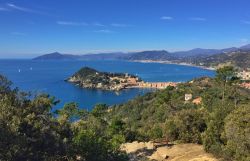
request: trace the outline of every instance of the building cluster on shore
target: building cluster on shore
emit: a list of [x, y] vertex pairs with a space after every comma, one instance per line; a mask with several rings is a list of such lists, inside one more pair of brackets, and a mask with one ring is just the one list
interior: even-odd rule
[[138, 85], [139, 88], [150, 88], [163, 89], [169, 87], [167, 86], [171, 86], [176, 87], [177, 85], [177, 83], [173, 82], [139, 82]]
[[123, 79], [119, 78], [120, 79], [113, 77], [112, 80], [120, 80], [118, 81], [122, 83], [117, 84], [114, 89], [131, 88], [148, 88], [163, 89], [168, 88], [166, 87], [171, 86], [176, 87], [177, 85], [177, 83], [173, 82], [146, 82], [142, 81], [137, 77], [133, 77], [127, 76]]
[[127, 73], [126, 72], [125, 77], [110, 77], [110, 80], [114, 82], [116, 82], [111, 88], [111, 90], [119, 90], [131, 87], [134, 87], [138, 85], [141, 80], [138, 78], [140, 77], [136, 77], [132, 76]]

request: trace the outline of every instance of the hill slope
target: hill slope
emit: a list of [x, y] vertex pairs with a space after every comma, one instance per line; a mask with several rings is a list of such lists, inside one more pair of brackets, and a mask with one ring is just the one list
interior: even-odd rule
[[174, 59], [173, 55], [168, 52], [164, 50], [156, 50], [152, 51], [145, 51], [134, 53], [124, 59], [133, 60], [151, 60], [155, 61], [166, 60], [170, 60]]
[[201, 64], [205, 66], [220, 67], [218, 66], [225, 65], [233, 65], [240, 68], [250, 68], [250, 53], [249, 51], [245, 51], [239, 50], [238, 51], [226, 53], [219, 54], [203, 58], [199, 58], [193, 59], [193, 63], [198, 65]]
[[[108, 113], [109, 118], [119, 118], [123, 123], [122, 125], [126, 127], [125, 135], [128, 139], [140, 141], [149, 141], [167, 139], [169, 141], [175, 141], [187, 143], [194, 143], [203, 144], [205, 150], [219, 156], [223, 156], [237, 160], [243, 160], [249, 156], [249, 149], [246, 144], [241, 150], [236, 146], [246, 142], [240, 137], [247, 138], [250, 136], [243, 132], [249, 130], [249, 122], [250, 118], [248, 114], [250, 102], [250, 90], [240, 88], [239, 86], [235, 87], [229, 83], [227, 84], [225, 88], [219, 83], [217, 79], [205, 78], [199, 78], [187, 83], [180, 84], [175, 88], [171, 87], [141, 96], [138, 97], [124, 104], [113, 106]], [[185, 94], [192, 94], [192, 98], [185, 102]], [[224, 149], [234, 152], [230, 154], [225, 153]], [[238, 133], [232, 133], [232, 129], [237, 129]], [[233, 155], [239, 152], [245, 155]], [[247, 120], [244, 124], [241, 120], [243, 119]], [[226, 138], [220, 138], [223, 134]], [[200, 102], [196, 103], [199, 98]], [[226, 158], [225, 160], [230, 160]]]

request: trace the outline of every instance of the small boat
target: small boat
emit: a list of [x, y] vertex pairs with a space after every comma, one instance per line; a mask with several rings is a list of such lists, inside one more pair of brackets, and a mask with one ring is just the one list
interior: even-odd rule
[[18, 69], [19, 74], [21, 71], [21, 69]]
[[33, 70], [32, 66], [31, 68], [30, 66], [30, 70]]
[[115, 93], [118, 97], [120, 94], [120, 92], [119, 91], [115, 91]]

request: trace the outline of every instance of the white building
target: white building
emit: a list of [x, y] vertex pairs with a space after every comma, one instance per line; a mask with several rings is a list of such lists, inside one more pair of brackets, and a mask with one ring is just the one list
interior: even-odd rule
[[192, 99], [192, 94], [185, 94], [185, 101], [188, 101]]
[[238, 73], [238, 77], [240, 77], [242, 81], [243, 80], [250, 80], [250, 71], [243, 70], [243, 71]]

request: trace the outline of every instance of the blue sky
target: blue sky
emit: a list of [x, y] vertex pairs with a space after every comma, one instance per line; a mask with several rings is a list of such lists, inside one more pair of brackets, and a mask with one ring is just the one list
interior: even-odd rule
[[235, 46], [239, 46], [250, 43], [250, 0], [0, 0], [0, 58], [14, 57], [31, 57], [37, 55], [58, 51], [64, 53], [82, 54], [87, 53], [126, 51], [124, 52], [134, 51], [160, 49], [164, 49], [170, 51], [185, 50], [198, 47], [203, 48], [222, 48]]

